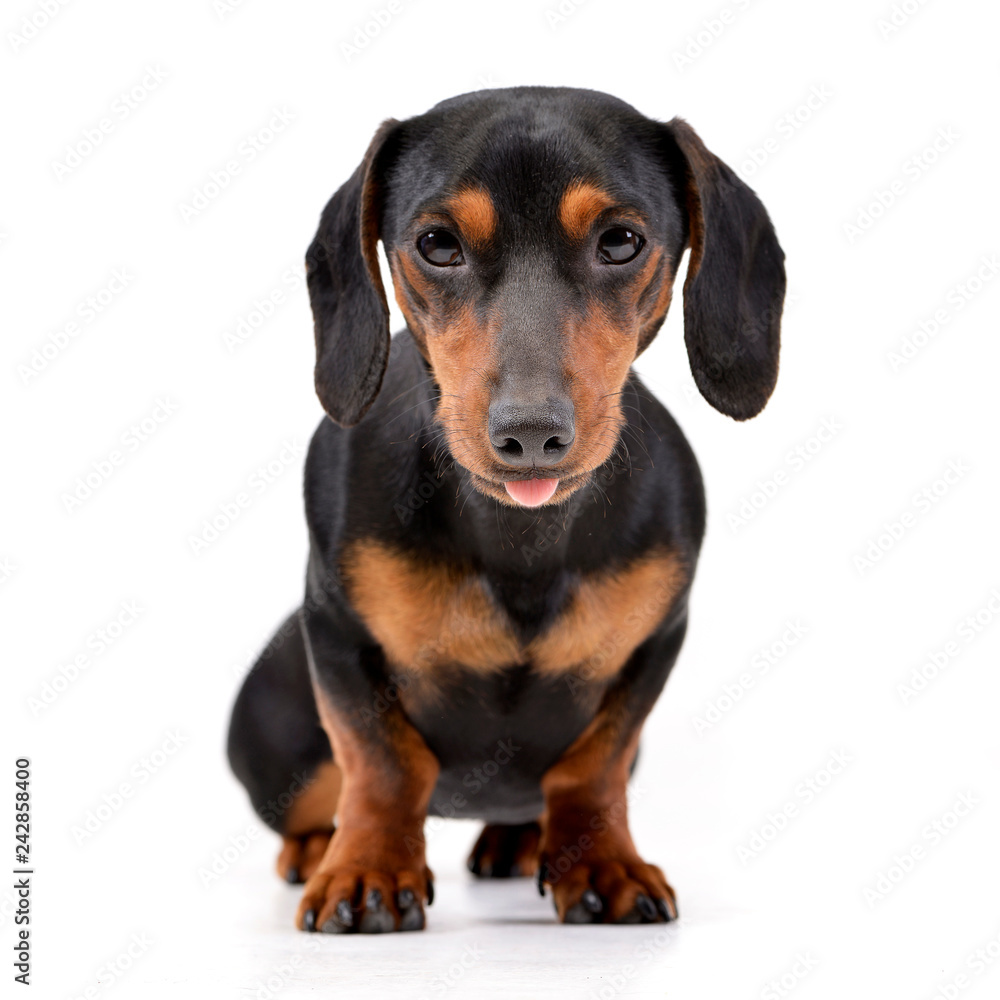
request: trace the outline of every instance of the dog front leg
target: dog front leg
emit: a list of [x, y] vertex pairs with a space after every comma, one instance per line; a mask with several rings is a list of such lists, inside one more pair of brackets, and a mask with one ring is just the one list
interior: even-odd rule
[[541, 779], [545, 805], [538, 881], [540, 890], [550, 885], [560, 921], [568, 923], [640, 923], [675, 920], [678, 914], [674, 891], [659, 868], [644, 861], [636, 849], [628, 826], [627, 781], [637, 751], [641, 726], [664, 684], [684, 635], [684, 621], [652, 638], [633, 655], [593, 721]]
[[328, 635], [328, 622], [314, 619], [308, 625], [314, 685], [320, 718], [332, 745], [334, 758], [344, 777], [337, 809], [337, 828], [317, 871], [308, 879], [296, 918], [298, 928], [333, 933], [419, 930], [425, 926], [424, 906], [433, 900], [432, 874], [426, 864], [423, 827], [439, 769], [438, 761], [397, 704], [382, 713], [358, 710], [375, 703], [378, 691], [359, 661], [359, 654], [336, 647], [337, 636]]

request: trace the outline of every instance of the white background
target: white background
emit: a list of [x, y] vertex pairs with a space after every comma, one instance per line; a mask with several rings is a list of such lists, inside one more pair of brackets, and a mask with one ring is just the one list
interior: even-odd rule
[[[997, 757], [998, 564], [996, 363], [998, 259], [996, 7], [983, 1], [907, 2], [888, 31], [893, 2], [583, 3], [558, 21], [557, 1], [450, 5], [406, 0], [362, 51], [344, 53], [375, 5], [246, 1], [223, 15], [211, 1], [68, 3], [24, 45], [11, 38], [40, 7], [15, 0], [2, 13], [3, 177], [0, 217], [3, 311], [0, 613], [4, 630], [3, 758], [9, 798], [16, 755], [33, 760], [33, 938], [35, 996], [294, 996], [699, 997], [993, 997], [1000, 986], [1000, 963], [976, 965], [977, 948], [1000, 956]], [[705, 473], [711, 514], [687, 644], [645, 732], [631, 818], [639, 849], [666, 869], [679, 894], [683, 920], [668, 934], [653, 927], [559, 927], [529, 882], [474, 886], [462, 865], [477, 828], [454, 823], [429, 834], [439, 893], [425, 934], [373, 938], [304, 936], [291, 929], [299, 892], [273, 877], [276, 837], [260, 832], [222, 753], [228, 709], [255, 651], [300, 598], [306, 546], [300, 495], [302, 454], [286, 450], [283, 469], [208, 549], [195, 556], [189, 538], [289, 442], [304, 447], [322, 413], [312, 391], [312, 328], [300, 265], [323, 203], [356, 166], [376, 125], [467, 90], [528, 82], [607, 89], [654, 117], [686, 116], [710, 148], [746, 176], [770, 211], [788, 259], [789, 289], [779, 387], [764, 414], [746, 425], [727, 420], [696, 395], [684, 356], [679, 303], [638, 368], [688, 433]], [[116, 448], [127, 460], [72, 512], [63, 496]], [[204, 210], [185, 222], [180, 209], [231, 159], [241, 170]], [[907, 705], [898, 687], [948, 642], [957, 653]], [[113, 124], [98, 147], [60, 178], [53, 167], [104, 117]], [[284, 301], [235, 348], [225, 343], [261, 299], [284, 287]], [[90, 324], [77, 310], [121, 269], [129, 283]], [[79, 332], [30, 379], [20, 369], [72, 320]], [[753, 657], [781, 639], [789, 621], [808, 631], [764, 674]], [[121, 439], [163, 400], [177, 409], [134, 449]], [[243, 146], [278, 110], [294, 119], [250, 160]], [[142, 611], [108, 649], [92, 650], [125, 601]], [[1, 888], [3, 977], [12, 976], [12, 892]], [[152, 67], [167, 74], [124, 118], [114, 109]], [[124, 782], [131, 793], [93, 835], [78, 829]], [[90, 664], [48, 704], [33, 704], [81, 652]], [[867, 567], [857, 561], [893, 522], [904, 526]], [[731, 519], [762, 485], [774, 493], [742, 525]], [[198, 875], [226, 852], [234, 861], [207, 887]], [[895, 371], [889, 356], [915, 337], [924, 343]], [[768, 820], [788, 806], [794, 814], [775, 837]], [[833, 777], [824, 769], [834, 753], [849, 762]], [[1, 866], [12, 868], [13, 840], [5, 834]], [[937, 336], [917, 336], [942, 309]], [[959, 632], [980, 611], [981, 631]], [[771, 838], [748, 858], [760, 831]]]

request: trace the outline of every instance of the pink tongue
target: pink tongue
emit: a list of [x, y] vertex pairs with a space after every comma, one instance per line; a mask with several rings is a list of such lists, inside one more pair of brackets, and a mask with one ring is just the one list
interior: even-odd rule
[[554, 495], [559, 483], [559, 479], [532, 479], [505, 482], [505, 486], [508, 493], [517, 503], [527, 507], [537, 507], [547, 502]]

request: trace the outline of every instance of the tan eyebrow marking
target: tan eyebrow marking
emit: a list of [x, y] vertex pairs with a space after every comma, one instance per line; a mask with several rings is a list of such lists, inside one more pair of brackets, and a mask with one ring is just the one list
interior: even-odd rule
[[445, 203], [446, 209], [458, 224], [464, 236], [474, 245], [483, 245], [491, 239], [497, 227], [497, 212], [489, 194], [483, 187], [466, 187], [453, 194]]
[[564, 230], [573, 240], [583, 240], [588, 234], [594, 222], [602, 213], [616, 204], [615, 199], [607, 192], [588, 182], [576, 181], [567, 187], [562, 197], [559, 208], [559, 219]]

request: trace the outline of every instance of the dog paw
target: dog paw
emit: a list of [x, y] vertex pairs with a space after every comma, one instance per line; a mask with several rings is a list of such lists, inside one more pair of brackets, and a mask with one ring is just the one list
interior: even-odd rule
[[283, 836], [283, 845], [276, 863], [276, 867], [279, 877], [291, 884], [300, 884], [305, 882], [318, 870], [327, 849], [334, 831], [317, 831], [301, 836]]
[[675, 894], [658, 867], [643, 862], [639, 859], [626, 860], [591, 858], [562, 866], [544, 856], [540, 860], [538, 879], [539, 889], [544, 895], [544, 885], [550, 885], [559, 920], [564, 923], [605, 923], [634, 924], [674, 921], [678, 916]]
[[529, 877], [536, 872], [538, 865], [541, 828], [537, 822], [513, 825], [487, 824], [483, 829], [467, 860], [467, 866], [474, 875], [483, 878]]
[[385, 855], [385, 864], [371, 855], [371, 845], [363, 854], [338, 849], [335, 837], [331, 848], [320, 867], [308, 880], [296, 915], [296, 926], [302, 930], [329, 933], [380, 933], [423, 929], [425, 925], [424, 904], [431, 905], [434, 893], [432, 872], [421, 862], [419, 866], [406, 866], [393, 859], [391, 853]]

